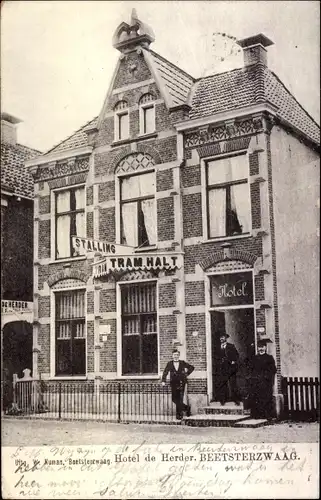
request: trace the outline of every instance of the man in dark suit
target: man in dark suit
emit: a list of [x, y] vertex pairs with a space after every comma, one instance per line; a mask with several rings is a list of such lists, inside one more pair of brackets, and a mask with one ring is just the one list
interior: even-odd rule
[[262, 418], [271, 419], [273, 416], [273, 390], [276, 371], [276, 365], [273, 356], [267, 353], [267, 340], [262, 339], [258, 341], [257, 346], [258, 353], [252, 357], [251, 369], [252, 367], [249, 399], [252, 418]]
[[224, 332], [220, 336], [220, 356], [218, 373], [219, 373], [218, 395], [221, 405], [224, 405], [227, 401], [232, 400], [238, 405], [240, 404], [240, 396], [238, 391], [236, 378], [238, 369], [239, 357], [238, 351], [233, 344], [226, 342], [229, 335]]
[[194, 370], [194, 366], [190, 365], [186, 361], [180, 360], [180, 353], [176, 348], [173, 352], [173, 357], [172, 361], [168, 362], [164, 370], [162, 377], [162, 385], [166, 385], [166, 379], [169, 372], [170, 376], [170, 383], [172, 395], [172, 400], [176, 406], [176, 419], [183, 419], [183, 411], [186, 411], [188, 417], [190, 414], [190, 406], [183, 403], [185, 385], [186, 387], [187, 378]]

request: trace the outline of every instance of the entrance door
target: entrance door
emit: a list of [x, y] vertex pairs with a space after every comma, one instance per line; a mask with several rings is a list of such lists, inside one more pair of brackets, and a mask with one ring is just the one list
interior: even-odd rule
[[230, 336], [227, 341], [234, 344], [239, 354], [239, 368], [237, 376], [237, 381], [242, 400], [244, 400], [248, 392], [249, 370], [249, 360], [255, 352], [254, 339], [254, 312], [253, 308], [228, 308], [221, 310], [211, 312], [212, 355], [213, 396], [214, 401], [218, 400], [219, 367], [220, 351], [220, 336], [222, 332], [226, 332]]
[[10, 405], [12, 401], [12, 388], [13, 374], [16, 373], [19, 377], [23, 377], [23, 371], [26, 367], [32, 370], [32, 325], [24, 321], [7, 323], [4, 327], [2, 332], [3, 338], [3, 359], [2, 372], [3, 394], [3, 405], [4, 409]]

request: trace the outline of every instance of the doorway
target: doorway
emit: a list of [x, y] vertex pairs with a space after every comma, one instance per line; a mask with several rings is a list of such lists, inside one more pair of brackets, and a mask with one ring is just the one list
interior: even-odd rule
[[12, 402], [12, 388], [13, 374], [17, 373], [18, 377], [22, 377], [24, 368], [29, 368], [32, 372], [32, 344], [33, 340], [32, 335], [32, 325], [25, 321], [8, 322], [4, 327], [2, 333], [3, 337], [2, 366], [3, 400], [3, 408], [6, 409]]
[[237, 380], [238, 388], [243, 402], [248, 394], [248, 386], [250, 373], [249, 370], [249, 361], [255, 352], [255, 345], [254, 310], [252, 306], [248, 308], [229, 308], [212, 311], [210, 312], [211, 318], [212, 359], [213, 395], [212, 401], [218, 401], [219, 368], [220, 352], [220, 336], [223, 332], [229, 335], [228, 342], [233, 343], [239, 353], [239, 368], [237, 374]]

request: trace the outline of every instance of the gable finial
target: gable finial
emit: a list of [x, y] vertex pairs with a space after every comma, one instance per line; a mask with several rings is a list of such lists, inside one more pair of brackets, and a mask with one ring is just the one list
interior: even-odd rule
[[147, 24], [140, 21], [137, 15], [136, 9], [133, 7], [131, 14], [130, 23], [123, 22], [119, 25], [114, 34], [112, 41], [113, 46], [122, 52], [128, 52], [140, 46], [147, 48], [155, 39], [153, 31]]

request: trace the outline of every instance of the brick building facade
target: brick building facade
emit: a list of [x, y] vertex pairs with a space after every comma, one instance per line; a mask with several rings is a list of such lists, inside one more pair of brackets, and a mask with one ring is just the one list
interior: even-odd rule
[[3, 405], [7, 405], [10, 399], [10, 393], [13, 373], [22, 374], [22, 370], [26, 368], [32, 370], [33, 273], [33, 180], [31, 175], [24, 165], [26, 160], [39, 155], [40, 152], [21, 144], [17, 141], [17, 125], [21, 120], [8, 113], [2, 112], [1, 117], [1, 314], [1, 349], [2, 367], [1, 380], [4, 384], [3, 391]]
[[150, 49], [154, 32], [134, 15], [130, 23], [121, 23], [113, 36], [113, 46], [120, 51], [120, 56], [100, 115], [46, 154], [28, 162], [35, 182], [34, 257], [34, 373], [48, 379], [71, 380], [100, 385], [110, 379], [143, 380], [157, 383], [174, 346], [179, 345], [183, 357], [195, 366], [188, 388], [193, 409], [216, 396], [215, 360], [218, 335], [225, 328], [244, 362], [239, 374], [240, 389], [246, 394], [246, 360], [255, 350], [257, 339], [268, 336], [273, 342], [269, 348], [277, 363], [278, 376], [275, 390], [277, 406], [281, 375], [317, 375], [318, 361], [313, 347], [317, 341], [317, 298], [302, 296], [310, 285], [316, 292], [317, 242], [318, 126], [267, 66], [266, 47], [273, 43], [261, 34], [238, 42], [244, 52], [244, 67], [197, 80]]

